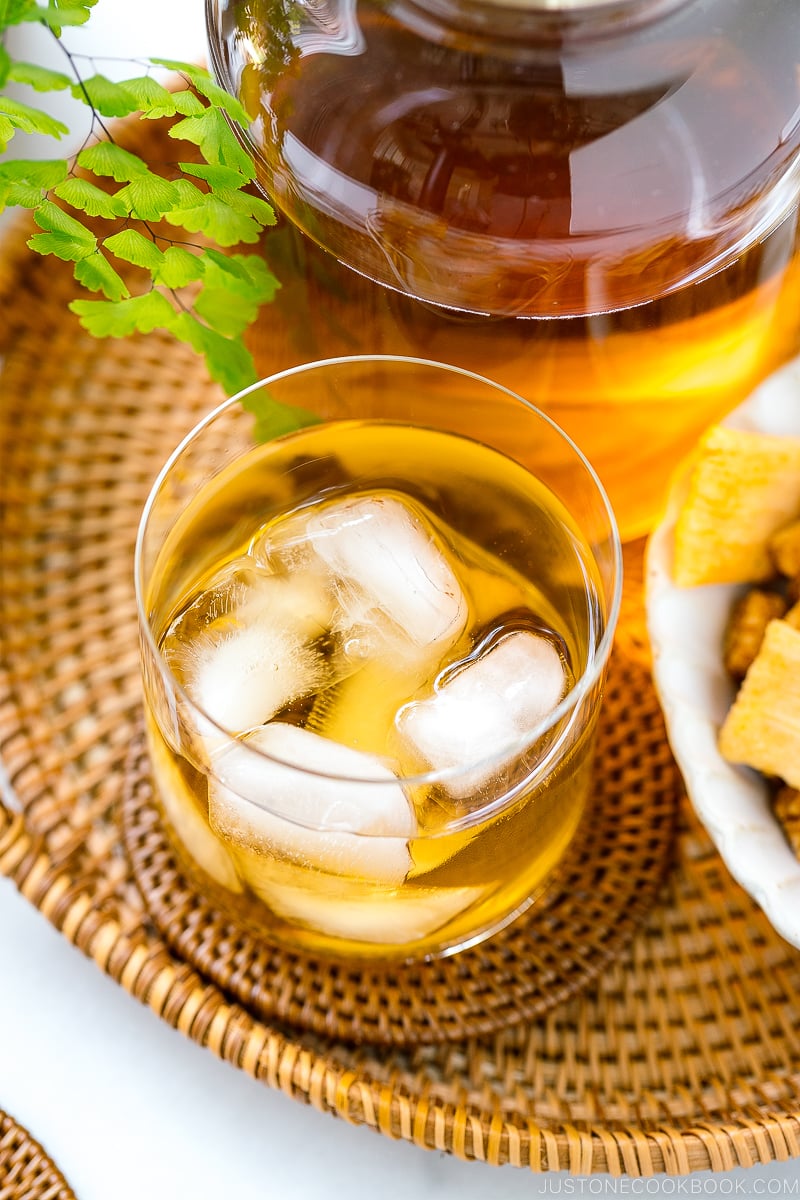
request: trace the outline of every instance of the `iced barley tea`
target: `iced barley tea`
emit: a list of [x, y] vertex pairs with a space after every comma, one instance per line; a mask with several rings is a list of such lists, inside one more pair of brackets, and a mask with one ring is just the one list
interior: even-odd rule
[[[646, 533], [659, 511], [671, 472], [706, 427], [740, 402], [758, 381], [800, 346], [800, 94], [797, 71], [800, 10], [795, 0], [625, 0], [620, 4], [494, 3], [490, 0], [310, 0], [208, 0], [212, 59], [220, 79], [258, 117], [247, 134], [262, 186], [286, 219], [264, 239], [264, 254], [283, 285], [256, 332], [259, 367], [270, 373], [304, 359], [365, 352], [420, 355], [489, 375], [548, 412], [578, 443], [601, 475], [626, 538]], [[473, 436], [489, 441], [496, 415], [490, 405], [473, 414]]]
[[[315, 950], [432, 950], [500, 924], [529, 901], [563, 855], [581, 817], [587, 792], [594, 721], [573, 710], [548, 727], [548, 720], [585, 668], [600, 614], [588, 556], [572, 521], [550, 493], [523, 469], [479, 443], [436, 431], [374, 422], [344, 422], [312, 428], [256, 450], [196, 497], [160, 562], [150, 600], [165, 661], [200, 712], [179, 714], [177, 724], [152, 696], [148, 724], [157, 790], [178, 843], [247, 919], [265, 904], [275, 935]], [[306, 777], [281, 762], [318, 773]]]

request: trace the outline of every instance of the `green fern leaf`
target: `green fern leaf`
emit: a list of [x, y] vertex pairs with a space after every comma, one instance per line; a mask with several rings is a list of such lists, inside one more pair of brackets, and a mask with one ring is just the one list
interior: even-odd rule
[[203, 203], [206, 194], [186, 179], [179, 177], [172, 181], [176, 197], [176, 209], [192, 208]]
[[10, 159], [0, 162], [0, 181], [4, 180], [26, 184], [40, 187], [46, 190], [52, 189], [68, 177], [68, 164], [66, 160], [38, 160]]
[[49, 0], [47, 9], [39, 9], [39, 17], [45, 23], [60, 37], [61, 26], [78, 26], [86, 23], [89, 18], [91, 9], [96, 4], [98, 0]]
[[149, 239], [134, 229], [126, 229], [104, 239], [102, 244], [104, 249], [109, 250], [116, 257], [122, 260], [151, 271], [159, 270], [163, 266], [164, 255], [160, 249]]
[[135, 106], [134, 111], [140, 111], [145, 118], [152, 119], [174, 116], [177, 110], [174, 96], [156, 80], [146, 75], [126, 80], [117, 86], [128, 96]]
[[182, 60], [168, 58], [150, 57], [149, 62], [153, 65], [163, 67], [171, 71], [177, 72], [193, 82], [196, 76], [206, 73], [203, 68], [199, 67], [196, 63], [192, 63]]
[[263, 227], [276, 224], [276, 217], [273, 209], [266, 201], [259, 197], [223, 186], [215, 186], [217, 197], [230, 205], [237, 212], [251, 217], [259, 222]]
[[146, 221], [157, 220], [175, 205], [177, 197], [173, 184], [150, 172], [147, 176], [138, 176], [116, 193], [116, 199], [126, 206], [127, 211], [137, 219]]
[[238, 338], [226, 338], [195, 319], [188, 313], [184, 312], [177, 315], [170, 329], [178, 339], [188, 343], [199, 353], [204, 355], [211, 378], [220, 384], [228, 395], [234, 394], [256, 381], [257, 375], [252, 355]]
[[[249, 302], [258, 306], [273, 299], [279, 285], [278, 281], [272, 274], [263, 259], [257, 255], [234, 255], [226, 257], [218, 252], [210, 259], [211, 251], [206, 251], [207, 260], [204, 275], [204, 281], [207, 288], [235, 293]], [[238, 273], [230, 270], [232, 265]], [[219, 260], [224, 260], [224, 266]]]
[[60, 231], [51, 231], [32, 235], [26, 243], [29, 248], [43, 255], [51, 254], [65, 261], [76, 261], [87, 256], [94, 249], [82, 240]]
[[0, 30], [23, 22], [41, 19], [42, 11], [38, 7], [34, 0], [0, 0]]
[[164, 213], [164, 219], [169, 223], [191, 232], [202, 232], [221, 246], [232, 246], [241, 242], [254, 243], [258, 241], [260, 236], [260, 226], [247, 215], [237, 213], [213, 194], [203, 195], [200, 203], [191, 208], [178, 209]]
[[110, 177], [119, 182], [127, 182], [151, 173], [147, 164], [139, 157], [110, 142], [101, 141], [81, 151], [76, 158], [79, 165], [102, 177]]
[[[206, 162], [181, 164], [184, 176], [172, 182], [150, 171], [144, 160], [110, 141], [100, 141], [79, 152], [76, 164], [102, 179], [109, 178], [121, 186], [113, 195], [84, 177], [71, 177], [66, 161], [29, 162], [20, 158], [0, 164], [0, 209], [9, 204], [31, 208], [38, 230], [27, 243], [34, 250], [72, 262], [75, 280], [104, 299], [76, 300], [69, 306], [89, 332], [97, 337], [122, 336], [165, 327], [206, 357], [210, 374], [232, 393], [256, 379], [255, 365], [240, 336], [279, 285], [258, 255], [226, 256], [215, 249], [170, 244], [165, 251], [136, 228], [125, 228], [99, 243], [93, 232], [59, 205], [67, 205], [79, 215], [121, 223], [126, 216], [145, 222], [164, 219], [226, 247], [258, 241], [262, 227], [275, 219], [268, 203], [245, 189], [256, 178], [253, 160], [237, 140], [230, 121], [246, 127], [251, 121], [241, 102], [218, 85], [206, 69], [174, 60], [154, 59], [153, 63], [180, 72], [191, 86], [173, 94], [147, 73], [117, 84], [99, 72], [75, 84], [66, 74], [27, 62], [14, 62], [1, 40], [9, 25], [39, 20], [59, 37], [62, 27], [83, 25], [97, 0], [0, 0], [0, 90], [10, 81], [41, 93], [67, 90], [90, 106], [96, 115], [117, 118], [136, 112], [149, 119], [181, 117], [168, 131], [173, 138], [195, 144]], [[63, 123], [34, 107], [0, 94], [0, 150], [20, 131], [57, 137], [69, 132]], [[112, 256], [148, 271], [155, 286], [143, 295], [131, 296], [123, 274], [109, 261]], [[174, 308], [163, 288], [177, 291], [198, 282], [194, 311]]]
[[169, 136], [176, 139], [188, 141], [197, 145], [207, 162], [212, 165], [231, 167], [250, 180], [255, 179], [255, 169], [251, 158], [241, 146], [221, 111], [215, 108], [206, 108], [202, 114], [194, 117], [188, 117], [174, 125], [169, 131]]
[[120, 276], [107, 260], [99, 249], [75, 263], [74, 276], [78, 282], [91, 291], [101, 291], [110, 301], [120, 301], [130, 296], [128, 288]]
[[51, 201], [45, 199], [33, 215], [35, 222], [43, 230], [63, 232], [78, 239], [83, 239], [93, 250], [95, 241], [94, 235], [79, 221], [63, 211], [60, 207]]
[[68, 177], [68, 164], [66, 160], [34, 160], [10, 159], [0, 162], [0, 211], [9, 206], [38, 207], [46, 197], [44, 193], [54, 189]]
[[239, 100], [217, 85], [208, 73], [198, 73], [192, 81], [196, 90], [206, 97], [212, 105], [223, 110], [238, 124], [245, 129], [251, 124], [251, 118]]
[[213, 288], [205, 286], [194, 303], [194, 309], [212, 328], [227, 337], [239, 337], [255, 319], [260, 305], [239, 292], [225, 288]]
[[35, 0], [0, 0], [0, 31], [10, 26], [26, 22], [43, 22], [59, 37], [61, 25], [79, 25], [85, 23], [90, 15], [89, 10], [96, 4], [98, 0], [52, 0], [45, 6], [37, 4]]
[[39, 8], [37, 19], [46, 24], [55, 36], [60, 38], [64, 26], [71, 27], [83, 25], [88, 21], [90, 14], [88, 10], [81, 7], [58, 9], [52, 8], [47, 10]]
[[81, 325], [92, 335], [98, 337], [124, 337], [136, 332], [148, 333], [157, 328], [170, 328], [174, 321], [175, 311], [164, 296], [155, 289], [144, 294], [117, 301], [76, 300], [69, 304], [69, 309], [79, 316]]
[[305, 409], [284, 404], [276, 400], [269, 392], [268, 388], [262, 387], [242, 398], [241, 403], [243, 408], [255, 416], [254, 436], [258, 442], [263, 443], [305, 427], [319, 423], [320, 419], [317, 415]]
[[66, 125], [47, 114], [37, 109], [15, 100], [8, 96], [0, 96], [0, 114], [15, 127], [26, 133], [42, 134], [58, 138], [69, 131]]
[[208, 246], [203, 253], [206, 260], [206, 272], [208, 272], [211, 264], [247, 284], [250, 279], [250, 275], [246, 265], [246, 261], [257, 256], [228, 255]]
[[17, 131], [8, 118], [0, 114], [0, 152], [4, 152]]
[[229, 189], [238, 189], [248, 184], [251, 181], [237, 170], [228, 167], [180, 162], [179, 167], [185, 174], [199, 178], [206, 182], [214, 189], [224, 188]]
[[26, 243], [30, 248], [42, 254], [53, 254], [64, 261], [76, 261], [92, 253], [96, 248], [96, 238], [83, 224], [67, 214], [51, 201], [44, 200], [33, 212], [34, 221], [45, 232], [33, 235]]
[[67, 75], [31, 63], [18, 61], [11, 64], [7, 77], [10, 81], [31, 86], [38, 92], [45, 92], [62, 91], [69, 87], [72, 81]]
[[238, 100], [219, 86], [208, 71], [193, 64], [167, 59], [150, 59], [152, 63], [180, 73], [189, 79], [196, 90], [206, 97], [212, 105], [225, 110], [233, 120], [245, 127], [251, 123], [250, 116]]
[[204, 273], [204, 265], [201, 256], [193, 254], [181, 247], [175, 246], [170, 246], [163, 253], [163, 258], [160, 264], [153, 268], [152, 275], [154, 283], [173, 289], [179, 289], [196, 280], [200, 279]]
[[44, 197], [42, 188], [24, 183], [17, 183], [0, 179], [0, 212], [9, 207], [35, 208], [41, 203]]
[[71, 92], [74, 98], [90, 106], [104, 116], [121, 118], [135, 112], [138, 106], [134, 98], [126, 92], [122, 86], [113, 82], [100, 73], [71, 86]]
[[207, 107], [203, 103], [193, 91], [187, 89], [173, 93], [175, 104], [176, 112], [185, 116], [195, 116], [205, 111]]
[[101, 217], [107, 219], [126, 216], [128, 211], [126, 205], [118, 199], [117, 195], [107, 193], [89, 181], [82, 178], [71, 177], [67, 179], [53, 188], [54, 193], [68, 204], [92, 217]]

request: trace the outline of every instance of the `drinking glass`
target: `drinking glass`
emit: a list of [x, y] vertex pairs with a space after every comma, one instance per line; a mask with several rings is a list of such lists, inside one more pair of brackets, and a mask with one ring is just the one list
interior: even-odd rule
[[[282, 945], [344, 957], [412, 960], [457, 951], [490, 935], [527, 909], [551, 881], [591, 801], [594, 736], [621, 591], [621, 553], [614, 517], [597, 475], [578, 449], [550, 419], [504, 387], [464, 370], [422, 359], [360, 355], [305, 364], [255, 384], [208, 414], [175, 450], [156, 479], [142, 517], [135, 554], [147, 736], [155, 789], [165, 826], [182, 863], [197, 885], [249, 928]], [[492, 437], [474, 441], [472, 412], [492, 403]]]

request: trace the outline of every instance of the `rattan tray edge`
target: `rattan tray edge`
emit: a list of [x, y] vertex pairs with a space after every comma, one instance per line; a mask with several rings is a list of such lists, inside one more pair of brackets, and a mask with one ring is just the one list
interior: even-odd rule
[[60, 1171], [40, 1143], [8, 1113], [0, 1110], [0, 1194], [6, 1200], [75, 1200], [74, 1194]]
[[743, 1118], [731, 1124], [625, 1131], [569, 1126], [554, 1130], [503, 1120], [500, 1115], [410, 1098], [352, 1073], [257, 1021], [155, 942], [145, 946], [122, 933], [117, 923], [94, 910], [89, 897], [75, 891], [69, 876], [54, 872], [20, 817], [0, 804], [0, 872], [11, 878], [22, 894], [76, 946], [137, 999], [169, 1024], [227, 1061], [288, 1096], [358, 1125], [366, 1125], [391, 1138], [402, 1138], [422, 1148], [498, 1165], [506, 1163], [536, 1171], [565, 1171], [582, 1177], [603, 1171], [615, 1176], [685, 1175], [698, 1170], [720, 1171], [800, 1157], [800, 1116], [778, 1116], [768, 1121]]

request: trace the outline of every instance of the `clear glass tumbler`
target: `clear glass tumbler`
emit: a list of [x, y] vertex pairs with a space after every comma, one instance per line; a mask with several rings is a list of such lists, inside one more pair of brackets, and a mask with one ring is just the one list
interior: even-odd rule
[[[174, 452], [157, 478], [142, 517], [135, 557], [147, 730], [155, 787], [169, 835], [196, 884], [266, 938], [314, 953], [407, 960], [457, 951], [486, 937], [529, 907], [553, 876], [590, 801], [594, 735], [621, 590], [621, 554], [613, 512], [590, 464], [550, 419], [509, 391], [467, 371], [419, 359], [362, 355], [313, 363], [273, 376], [231, 399], [205, 418]], [[471, 413], [490, 402], [496, 418], [490, 440], [473, 440]]]

